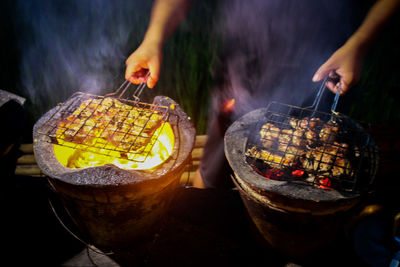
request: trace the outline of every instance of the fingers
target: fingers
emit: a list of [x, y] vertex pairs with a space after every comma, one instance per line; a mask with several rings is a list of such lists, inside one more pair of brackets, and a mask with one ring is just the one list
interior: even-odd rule
[[[312, 79], [315, 82], [319, 81], [328, 76], [334, 80], [327, 80], [326, 85], [332, 92], [336, 94], [340, 84], [340, 95], [345, 94], [351, 85], [354, 81], [354, 75], [349, 71], [344, 70], [340, 67], [335, 65], [329, 60], [319, 68], [314, 75]], [[340, 79], [339, 81], [335, 81], [336, 79]]]
[[140, 82], [134, 78], [136, 72], [137, 72], [143, 68], [139, 65], [141, 64], [135, 63], [138, 61], [135, 61], [133, 57], [129, 57], [126, 62], [126, 68], [125, 75], [125, 79], [130, 81], [131, 82], [136, 84]]
[[[149, 88], [153, 88], [157, 82], [159, 78], [160, 67], [161, 61], [161, 56], [160, 54], [149, 56], [145, 53], [140, 52], [136, 51], [127, 59], [126, 64], [125, 79], [126, 79], [135, 84], [139, 84], [147, 81], [147, 85]], [[150, 76], [147, 75], [150, 73]]]
[[[331, 89], [331, 91], [336, 94], [340, 86], [340, 95], [341, 95], [345, 94], [348, 90], [350, 86], [350, 83], [346, 81], [347, 80], [343, 77], [339, 76], [340, 80], [339, 81], [333, 80], [327, 80], [326, 85], [330, 91]], [[328, 77], [332, 77], [330, 73]], [[337, 77], [338, 76], [335, 72], [335, 76]], [[333, 78], [335, 78], [334, 76]]]
[[314, 82], [320, 81], [321, 80], [325, 77], [332, 71], [333, 67], [328, 60], [327, 62], [322, 65], [321, 66], [316, 72], [313, 77], [312, 80]]
[[147, 85], [149, 88], [153, 88], [157, 82], [159, 78], [160, 67], [160, 63], [158, 59], [154, 59], [149, 62], [149, 67], [150, 75], [147, 81]]

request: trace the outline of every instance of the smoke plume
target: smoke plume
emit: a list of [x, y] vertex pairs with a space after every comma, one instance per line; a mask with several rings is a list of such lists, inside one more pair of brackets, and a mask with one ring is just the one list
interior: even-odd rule
[[28, 96], [34, 104], [47, 109], [78, 91], [96, 94], [113, 92], [124, 79], [124, 65], [126, 57], [135, 47], [143, 36], [151, 5], [150, 1], [125, 1], [121, 0], [105, 1], [89, 1], [71, 0], [67, 1], [53, 0], [33, 1], [19, 0], [18, 5], [18, 20], [19, 48], [21, 52], [21, 80]]
[[307, 0], [303, 1], [257, 0], [230, 0], [224, 2], [222, 6], [219, 31], [223, 40], [223, 50], [224, 56], [219, 71], [224, 73], [222, 89], [217, 91], [217, 98], [223, 99], [232, 97], [236, 99], [236, 116], [242, 115], [253, 109], [267, 106], [270, 101], [277, 101], [290, 104], [301, 105], [308, 104], [315, 94], [317, 88], [321, 85], [311, 81], [314, 73], [347, 39], [351, 35], [359, 21], [355, 11], [350, 1], [319, 1]]

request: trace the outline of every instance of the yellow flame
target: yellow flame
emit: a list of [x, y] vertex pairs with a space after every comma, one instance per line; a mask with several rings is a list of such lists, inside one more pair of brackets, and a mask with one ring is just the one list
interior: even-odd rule
[[[154, 133], [150, 143], [154, 143], [153, 147], [147, 146], [142, 153], [125, 153], [128, 159], [122, 159], [120, 152], [114, 151], [110, 151], [94, 147], [89, 147], [82, 145], [78, 145], [58, 139], [59, 145], [53, 145], [55, 157], [64, 166], [70, 168], [84, 168], [100, 166], [107, 164], [112, 164], [122, 169], [135, 169], [137, 170], [150, 169], [155, 167], [167, 160], [172, 153], [175, 142], [173, 130], [171, 126], [168, 122], [164, 122]], [[104, 155], [106, 152], [109, 156]]]

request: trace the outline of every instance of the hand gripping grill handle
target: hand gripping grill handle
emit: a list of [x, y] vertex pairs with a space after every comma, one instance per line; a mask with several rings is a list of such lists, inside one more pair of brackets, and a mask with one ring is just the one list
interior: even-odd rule
[[[314, 108], [314, 111], [317, 111], [322, 97], [323, 93], [327, 87], [326, 83], [331, 80], [333, 79], [328, 76], [324, 78], [323, 82], [320, 87], [318, 91], [315, 99], [311, 107]], [[339, 85], [336, 93], [334, 99], [333, 103], [331, 107], [331, 111], [334, 112], [335, 112], [336, 108], [340, 95], [341, 88], [341, 84], [339, 81]]]
[[[107, 94], [106, 97], [109, 97], [118, 95], [117, 99], [121, 99], [129, 87], [132, 83], [127, 78], [121, 85], [114, 93]], [[139, 98], [143, 90], [146, 86], [147, 81], [150, 75], [150, 71], [149, 73], [148, 71], [144, 78], [143, 82], [138, 85], [135, 90], [132, 96], [135, 102], [140, 102], [140, 98]], [[132, 74], [130, 78], [134, 75]], [[123, 91], [120, 93], [121, 89]]]

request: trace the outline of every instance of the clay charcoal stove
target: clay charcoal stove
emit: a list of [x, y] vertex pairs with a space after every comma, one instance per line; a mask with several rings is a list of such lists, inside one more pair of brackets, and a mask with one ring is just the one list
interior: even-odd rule
[[71, 218], [88, 241], [101, 249], [110, 249], [127, 246], [149, 234], [167, 211], [185, 167], [189, 161], [195, 138], [195, 129], [189, 118], [176, 102], [170, 98], [162, 96], [155, 97], [153, 103], [149, 104], [110, 97], [95, 96], [81, 93], [76, 93], [64, 103], [50, 110], [37, 121], [33, 129], [35, 157], [40, 168], [48, 177], [49, 182], [60, 197]]
[[356, 206], [360, 204], [361, 196], [371, 190], [378, 165], [378, 151], [373, 141], [360, 125], [346, 116], [337, 112], [325, 113], [317, 111], [314, 107], [304, 108], [273, 102], [266, 108], [259, 109], [246, 114], [231, 125], [225, 135], [225, 154], [234, 172], [233, 180], [254, 223], [267, 242], [273, 247], [289, 257], [300, 258], [310, 255], [334, 239], [340, 229], [352, 214]]

